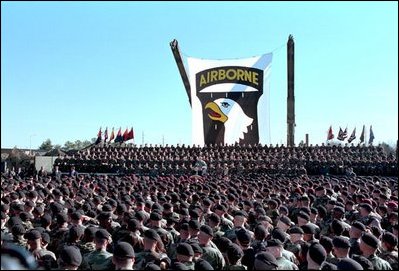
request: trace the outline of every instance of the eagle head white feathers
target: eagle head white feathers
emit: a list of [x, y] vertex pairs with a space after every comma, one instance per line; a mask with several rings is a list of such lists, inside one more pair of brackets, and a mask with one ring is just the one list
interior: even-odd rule
[[219, 98], [212, 102], [210, 102], [205, 105], [205, 109], [209, 109], [208, 117], [213, 120], [223, 122], [225, 127], [224, 144], [233, 144], [240, 141], [238, 139], [244, 139], [244, 133], [249, 132], [247, 127], [253, 123], [253, 119], [247, 116], [239, 104], [233, 100], [226, 98]]

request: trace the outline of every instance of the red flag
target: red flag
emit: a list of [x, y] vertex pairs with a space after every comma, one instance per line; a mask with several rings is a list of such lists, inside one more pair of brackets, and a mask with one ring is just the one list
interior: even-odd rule
[[327, 141], [328, 140], [330, 140], [334, 138], [334, 135], [332, 130], [332, 126], [331, 125], [328, 131]]
[[127, 127], [123, 135], [123, 141], [127, 141], [128, 139], [128, 134], [129, 132]]
[[112, 130], [109, 141], [110, 143], [115, 137], [114, 132], [114, 128], [112, 128]]
[[126, 140], [134, 139], [134, 132], [132, 127], [127, 136], [127, 139]]

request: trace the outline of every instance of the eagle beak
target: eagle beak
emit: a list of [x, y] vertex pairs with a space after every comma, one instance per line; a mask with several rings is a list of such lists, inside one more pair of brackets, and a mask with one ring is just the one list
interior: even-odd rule
[[219, 121], [223, 123], [227, 121], [228, 119], [228, 117], [222, 112], [217, 104], [213, 102], [210, 102], [206, 104], [205, 109], [210, 109], [210, 112], [208, 113], [208, 117], [213, 120]]

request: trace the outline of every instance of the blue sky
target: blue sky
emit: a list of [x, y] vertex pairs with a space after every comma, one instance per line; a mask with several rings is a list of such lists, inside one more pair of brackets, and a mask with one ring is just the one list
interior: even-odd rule
[[289, 33], [295, 37], [295, 107], [296, 119], [295, 142], [300, 143], [308, 132], [311, 144], [325, 143], [328, 128], [331, 124], [336, 135], [341, 128], [348, 127], [349, 134], [356, 126], [358, 139], [363, 125], [374, 127], [375, 143], [386, 142], [395, 145], [398, 134], [398, 2], [390, 2], [13, 2], [1, 1], [1, 147], [36, 148], [49, 137], [53, 144], [63, 145], [66, 141], [87, 140], [96, 137], [99, 127], [134, 128], [136, 144], [146, 143], [191, 144], [191, 108], [169, 44], [174, 38], [178, 40], [183, 57], [194, 57], [216, 59], [248, 57], [273, 52], [272, 71], [270, 80], [270, 104], [271, 144], [286, 143], [286, 108], [287, 90], [286, 45]]

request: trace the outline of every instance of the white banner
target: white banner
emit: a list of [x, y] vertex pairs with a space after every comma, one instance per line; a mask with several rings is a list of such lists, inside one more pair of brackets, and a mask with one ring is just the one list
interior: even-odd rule
[[201, 146], [220, 143], [229, 145], [236, 144], [270, 144], [269, 113], [269, 80], [272, 57], [272, 53], [259, 56], [242, 59], [220, 60], [210, 60], [187, 57], [191, 90], [192, 112], [192, 144]]

